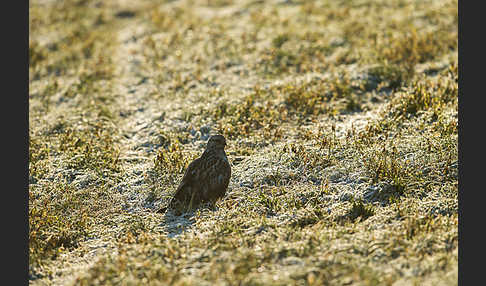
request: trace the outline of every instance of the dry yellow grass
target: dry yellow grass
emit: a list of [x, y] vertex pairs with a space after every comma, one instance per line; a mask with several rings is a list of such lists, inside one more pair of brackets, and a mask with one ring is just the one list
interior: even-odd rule
[[[458, 103], [457, 34], [458, 26], [457, 1], [186, 1], [36, 1], [29, 1], [29, 276], [31, 285], [436, 285], [457, 285], [458, 268], [458, 204], [457, 111]], [[188, 163], [202, 152], [210, 132], [222, 132], [228, 140], [227, 153], [232, 165], [232, 176], [227, 195], [217, 205], [180, 216], [157, 214], [153, 212], [169, 201]]]

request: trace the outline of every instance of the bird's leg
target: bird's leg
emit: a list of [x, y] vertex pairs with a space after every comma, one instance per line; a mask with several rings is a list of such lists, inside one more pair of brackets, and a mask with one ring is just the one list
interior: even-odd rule
[[192, 205], [193, 205], [194, 198], [196, 194], [194, 191], [191, 196], [191, 198], [188, 206], [188, 210], [192, 209]]

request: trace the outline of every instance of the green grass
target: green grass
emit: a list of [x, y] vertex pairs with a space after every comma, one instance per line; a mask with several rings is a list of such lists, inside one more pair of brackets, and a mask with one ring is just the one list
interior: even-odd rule
[[[458, 116], [457, 1], [202, 1], [145, 1], [129, 4], [89, 1], [30, 1], [29, 8], [29, 282], [34, 285], [394, 285], [458, 285]], [[168, 202], [189, 163], [201, 154], [210, 133], [222, 132], [229, 142], [226, 150], [233, 169], [228, 194], [214, 205], [202, 207], [181, 217], [153, 212]]]

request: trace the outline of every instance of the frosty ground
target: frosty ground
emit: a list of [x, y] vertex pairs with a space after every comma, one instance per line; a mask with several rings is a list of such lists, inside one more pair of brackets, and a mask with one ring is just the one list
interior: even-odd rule
[[[456, 285], [458, 252], [457, 151], [457, 1], [136, 1], [39, 1], [29, 1], [29, 282], [33, 285], [425, 285]], [[180, 216], [153, 212], [168, 202], [189, 162], [201, 154], [210, 133], [223, 133], [228, 140], [227, 153], [233, 169], [227, 195], [215, 205]]]

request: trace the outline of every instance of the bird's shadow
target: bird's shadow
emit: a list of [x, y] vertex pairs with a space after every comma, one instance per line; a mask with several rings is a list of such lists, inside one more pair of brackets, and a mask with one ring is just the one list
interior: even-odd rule
[[199, 211], [209, 210], [214, 211], [216, 206], [208, 203], [200, 206], [191, 210], [183, 211], [176, 210], [169, 208], [165, 210], [161, 224], [159, 226], [163, 227], [164, 231], [168, 234], [166, 235], [170, 238], [176, 237], [187, 231], [192, 229], [193, 226], [196, 221], [196, 213]]
[[167, 233], [167, 237], [172, 238], [178, 236], [186, 231], [191, 229], [195, 222], [195, 211], [191, 211], [179, 213], [177, 213], [171, 209], [169, 209], [164, 213], [162, 221], [160, 226], [164, 228]]

